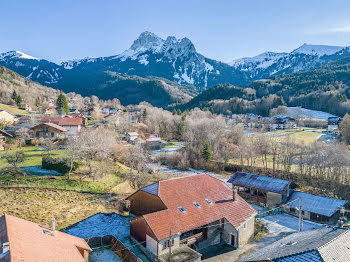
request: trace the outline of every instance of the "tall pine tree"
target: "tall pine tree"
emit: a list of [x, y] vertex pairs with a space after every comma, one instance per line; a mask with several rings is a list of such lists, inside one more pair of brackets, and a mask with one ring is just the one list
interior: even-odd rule
[[210, 145], [208, 141], [207, 140], [204, 144], [202, 154], [203, 159], [206, 161], [210, 161], [212, 158], [211, 146]]
[[61, 90], [60, 93], [57, 99], [56, 104], [56, 109], [59, 114], [68, 114], [69, 112], [69, 108], [68, 103], [66, 97]]
[[41, 97], [37, 96], [35, 101], [35, 105], [37, 108], [40, 107], [41, 103], [40, 98]]

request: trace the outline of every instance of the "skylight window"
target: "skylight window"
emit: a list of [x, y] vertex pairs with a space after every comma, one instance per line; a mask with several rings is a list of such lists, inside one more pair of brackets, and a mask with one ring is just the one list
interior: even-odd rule
[[207, 203], [211, 205], [212, 203], [213, 202], [209, 199], [205, 199]]
[[183, 213], [186, 212], [185, 208], [181, 206], [177, 208]]
[[197, 208], [201, 208], [201, 205], [197, 202], [193, 202], [194, 204]]

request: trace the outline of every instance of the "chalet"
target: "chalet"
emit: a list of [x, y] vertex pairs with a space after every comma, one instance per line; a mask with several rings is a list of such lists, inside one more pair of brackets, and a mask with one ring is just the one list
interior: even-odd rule
[[54, 107], [44, 107], [43, 110], [43, 114], [46, 115], [50, 115], [54, 113]]
[[332, 132], [334, 131], [332, 130], [339, 129], [340, 124], [342, 120], [342, 118], [338, 117], [334, 116], [336, 117], [329, 117], [328, 120], [328, 132]]
[[337, 228], [326, 227], [319, 229], [315, 229], [307, 231], [291, 234], [261, 249], [259, 249], [245, 257], [241, 258], [238, 262], [344, 262], [350, 260], [350, 230], [342, 228]]
[[200, 249], [224, 242], [237, 248], [242, 247], [253, 237], [256, 211], [235, 192], [230, 189], [225, 183], [211, 176], [204, 174], [196, 175], [161, 181], [142, 188], [127, 198], [130, 202], [130, 212], [138, 217], [130, 221], [130, 234], [153, 262], [157, 259], [166, 262], [170, 247], [175, 252], [191, 253], [193, 257], [180, 261], [200, 261]]
[[80, 133], [81, 127], [83, 122], [81, 118], [59, 117], [42, 117], [41, 120], [42, 123], [53, 123], [62, 127], [66, 129], [65, 134], [67, 136], [76, 136]]
[[5, 143], [8, 138], [12, 138], [12, 135], [3, 130], [0, 129], [0, 144]]
[[153, 135], [150, 135], [146, 140], [146, 148], [150, 149], [151, 150], [159, 150], [161, 145], [161, 138], [157, 136]]
[[15, 116], [7, 111], [5, 110], [0, 110], [0, 123], [7, 125], [11, 125], [13, 124], [15, 120]]
[[292, 215], [299, 216], [297, 209], [300, 205], [300, 200], [301, 202], [302, 218], [304, 219], [311, 220], [316, 222], [329, 223], [334, 223], [339, 219], [340, 215], [340, 209], [346, 205], [348, 201], [339, 199], [310, 194], [305, 192], [294, 191], [291, 195], [286, 206], [283, 207], [284, 211]]
[[137, 142], [139, 135], [137, 132], [128, 132], [125, 137], [125, 140], [130, 143], [133, 144], [135, 144]]
[[80, 118], [82, 122], [82, 126], [86, 127], [88, 124], [88, 119], [84, 116], [85, 115], [79, 112], [73, 112], [75, 113], [70, 113], [65, 116], [65, 117], [70, 118]]
[[41, 123], [31, 128], [33, 130], [35, 138], [60, 138], [64, 137], [65, 133], [67, 130], [63, 127], [59, 125], [49, 122], [45, 123]]
[[19, 106], [22, 108], [27, 111], [31, 112], [32, 110], [32, 108], [30, 104], [26, 103], [23, 103]]
[[234, 186], [238, 187], [238, 192], [241, 197], [248, 201], [265, 205], [272, 207], [286, 202], [290, 194], [290, 190], [292, 185], [291, 181], [275, 178], [241, 172], [237, 172], [232, 175], [228, 181], [230, 183]]
[[88, 244], [83, 239], [55, 230], [55, 219], [52, 220], [52, 227], [48, 228], [29, 221], [5, 214], [0, 219], [0, 262], [19, 262], [23, 261], [28, 262], [60, 262], [64, 261], [77, 262], [87, 262], [88, 260], [89, 252], [92, 251]]

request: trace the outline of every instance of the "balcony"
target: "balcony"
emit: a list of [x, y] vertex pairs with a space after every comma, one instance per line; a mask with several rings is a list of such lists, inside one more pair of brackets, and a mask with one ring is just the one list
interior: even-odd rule
[[203, 238], [203, 232], [200, 232], [200, 233], [187, 237], [181, 240], [180, 241], [180, 246], [183, 245], [189, 245], [193, 244], [198, 240]]

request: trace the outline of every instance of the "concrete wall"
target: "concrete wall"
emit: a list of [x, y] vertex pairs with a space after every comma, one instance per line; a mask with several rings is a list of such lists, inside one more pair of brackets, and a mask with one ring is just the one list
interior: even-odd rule
[[[238, 243], [239, 235], [237, 229], [225, 219], [225, 222], [223, 236], [223, 241], [235, 247], [238, 247]], [[232, 238], [231, 235], [234, 235], [235, 241], [235, 243], [231, 243]]]
[[271, 192], [267, 192], [267, 204], [270, 208], [271, 207], [282, 204], [282, 202], [283, 196], [280, 194]]
[[[164, 254], [169, 253], [169, 247], [165, 248], [165, 242], [169, 240], [169, 238], [165, 238], [167, 239], [160, 240], [158, 243], [158, 256], [160, 256]], [[180, 235], [175, 235], [177, 236], [172, 236], [174, 243], [172, 246], [172, 250], [174, 250], [179, 247], [180, 247]]]
[[209, 246], [218, 244], [222, 240], [222, 236], [223, 232], [221, 228], [221, 224], [220, 220], [217, 220], [207, 225], [207, 239], [199, 240], [195, 243], [196, 249], [201, 249], [205, 248]]
[[151, 237], [150, 236], [146, 234], [146, 247], [152, 254], [157, 255], [158, 250], [156, 249], [158, 248], [157, 245], [158, 245], [156, 240]]
[[237, 247], [239, 248], [243, 246], [249, 242], [254, 236], [255, 218], [255, 216], [251, 216], [246, 222], [242, 224], [237, 228], [238, 232], [238, 245]]
[[64, 127], [66, 130], [65, 135], [68, 136], [75, 136], [79, 135], [79, 134], [81, 127], [82, 126], [64, 126]]

